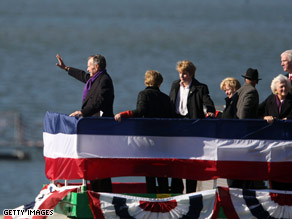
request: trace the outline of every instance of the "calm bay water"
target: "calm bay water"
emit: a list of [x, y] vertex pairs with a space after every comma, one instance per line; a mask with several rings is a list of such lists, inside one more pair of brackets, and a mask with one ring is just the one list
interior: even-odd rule
[[[103, 54], [107, 59], [109, 72], [113, 79], [116, 97], [114, 107], [115, 113], [135, 108], [138, 92], [144, 88], [143, 77], [146, 69], [155, 69], [161, 72], [164, 78], [161, 90], [168, 94], [173, 80], [178, 78], [175, 66], [177, 61], [185, 59], [193, 61], [197, 68], [196, 77], [209, 86], [210, 94], [216, 105], [223, 105], [225, 96], [219, 88], [220, 81], [229, 75], [243, 81], [241, 76], [249, 67], [258, 68], [262, 80], [257, 87], [262, 101], [270, 92], [270, 83], [273, 77], [283, 72], [280, 62], [280, 53], [287, 49], [292, 49], [292, 2], [285, 0], [256, 0], [252, 1], [212, 0], [201, 1], [177, 0], [162, 1], [158, 0], [141, 1], [125, 0], [110, 0], [105, 2], [94, 0], [77, 1], [37, 0], [24, 0], [14, 1], [2, 0], [0, 4], [0, 111], [15, 111], [21, 114], [27, 140], [42, 140], [42, 121], [46, 111], [70, 113], [80, 108], [83, 84], [69, 77], [66, 73], [55, 66], [56, 61], [55, 54], [60, 53], [67, 65], [85, 69], [88, 56], [97, 53]], [[5, 208], [12, 208], [31, 202], [39, 191], [42, 183], [47, 183], [44, 173], [44, 165], [41, 149], [30, 149], [32, 161], [10, 161], [0, 160], [0, 174], [1, 178], [0, 195], [0, 213]]]

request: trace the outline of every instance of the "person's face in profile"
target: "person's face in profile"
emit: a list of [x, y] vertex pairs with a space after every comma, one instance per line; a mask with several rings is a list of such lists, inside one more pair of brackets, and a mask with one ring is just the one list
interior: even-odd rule
[[289, 61], [288, 56], [285, 54], [283, 54], [281, 58], [281, 66], [282, 66], [284, 71], [287, 72], [292, 73], [292, 61]]
[[97, 64], [93, 64], [92, 59], [90, 59], [89, 61], [88, 59], [88, 64], [87, 71], [89, 72], [91, 77], [95, 75], [99, 70], [99, 65]]

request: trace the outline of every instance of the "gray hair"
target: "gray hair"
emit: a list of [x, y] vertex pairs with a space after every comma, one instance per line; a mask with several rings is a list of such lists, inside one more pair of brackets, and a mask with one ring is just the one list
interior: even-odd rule
[[288, 87], [286, 87], [289, 91], [291, 88], [291, 84], [288, 78], [282, 74], [279, 74], [278, 76], [273, 79], [271, 83], [271, 87], [272, 93], [276, 95], [276, 90], [277, 86], [276, 88], [277, 83], [286, 83], [286, 86]]
[[98, 64], [101, 70], [102, 70], [106, 68], [106, 61], [105, 57], [99, 54], [95, 54], [97, 55], [93, 55], [89, 57], [88, 56], [88, 60], [92, 59], [92, 63], [94, 64]]
[[284, 54], [285, 55], [287, 56], [289, 61], [291, 61], [292, 59], [292, 48], [291, 50], [287, 50], [282, 53], [281, 56], [281, 58]]

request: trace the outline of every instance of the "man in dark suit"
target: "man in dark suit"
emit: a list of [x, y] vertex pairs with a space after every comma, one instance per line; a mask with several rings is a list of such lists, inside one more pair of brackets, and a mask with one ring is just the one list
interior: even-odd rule
[[[108, 74], [106, 70], [106, 60], [103, 56], [98, 54], [88, 57], [88, 66], [87, 70], [89, 74], [82, 70], [71, 67], [66, 66], [63, 61], [59, 54], [56, 55], [58, 62], [56, 65], [62, 69], [66, 70], [69, 75], [77, 79], [85, 84], [82, 101], [82, 105], [81, 110], [76, 111], [70, 114], [70, 116], [85, 117], [95, 116], [100, 117], [113, 117], [113, 109], [114, 93], [114, 89], [111, 77]], [[110, 192], [112, 191], [111, 184], [111, 178], [96, 180], [91, 181], [92, 190], [97, 191]]]
[[87, 70], [89, 74], [82, 70], [71, 67], [66, 66], [63, 61], [61, 57], [57, 54], [58, 63], [56, 65], [62, 69], [66, 70], [69, 75], [86, 84], [83, 93], [82, 106], [81, 110], [73, 112], [70, 116], [81, 116], [86, 117], [90, 116], [107, 117], [113, 117], [113, 109], [114, 93], [114, 89], [111, 77], [108, 74], [106, 70], [106, 61], [104, 57], [100, 55], [93, 55], [88, 58], [88, 66]]
[[[195, 79], [195, 73], [196, 69], [195, 65], [191, 62], [186, 60], [178, 62], [176, 68], [179, 73], [179, 77], [180, 79], [173, 82], [169, 95], [176, 112], [177, 118], [201, 119], [207, 117], [214, 117], [215, 111], [214, 103], [213, 102], [209, 95], [209, 91], [207, 85], [201, 83]], [[173, 179], [171, 187], [173, 193], [182, 193], [183, 188], [182, 179]], [[195, 192], [196, 190], [197, 181], [186, 179], [186, 192], [188, 193]], [[206, 107], [206, 116], [204, 111], [204, 107]]]

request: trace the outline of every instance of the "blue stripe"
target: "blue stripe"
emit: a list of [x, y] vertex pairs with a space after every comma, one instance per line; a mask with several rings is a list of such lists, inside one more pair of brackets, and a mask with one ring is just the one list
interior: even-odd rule
[[182, 217], [182, 219], [193, 218], [200, 218], [200, 214], [203, 208], [203, 196], [200, 194], [196, 195], [194, 195], [189, 197], [190, 201], [190, 205], [188, 213]]
[[169, 137], [173, 136], [184, 137], [206, 137], [213, 138], [236, 139], [254, 139], [287, 140], [292, 140], [292, 122], [288, 121], [276, 121], [271, 125], [263, 120], [240, 120], [200, 119], [195, 120], [187, 119], [123, 119], [121, 123], [119, 123], [110, 118], [83, 118], [79, 121], [77, 130], [78, 134], [107, 135], [120, 135], [143, 136], [164, 136]]
[[64, 134], [76, 134], [77, 132], [77, 127], [78, 119], [74, 117], [69, 117], [68, 115], [55, 113], [51, 112], [47, 112], [44, 119], [44, 123], [43, 132], [45, 132], [53, 134], [63, 133]]
[[268, 124], [265, 120], [234, 120], [212, 119], [144, 119], [140, 118], [130, 119], [123, 119], [121, 123], [117, 122], [112, 118], [98, 118], [90, 117], [78, 119], [61, 114], [51, 113], [47, 113], [44, 122], [44, 131], [53, 134], [60, 133], [75, 134], [73, 133], [92, 135], [119, 135], [142, 136], [191, 137], [198, 137], [232, 139], [245, 139], [280, 140], [292, 140], [292, 120], [276, 121], [272, 124]]
[[134, 219], [132, 216], [131, 217], [128, 211], [128, 207], [126, 203], [126, 199], [124, 198], [117, 197], [113, 197], [113, 199], [112, 203], [114, 206], [116, 214], [121, 218]]
[[253, 216], [259, 219], [274, 219], [274, 217], [270, 216], [269, 212], [267, 212], [259, 202], [257, 198], [256, 197], [256, 192], [250, 190], [244, 189], [242, 190], [243, 196], [243, 197], [249, 209]]

